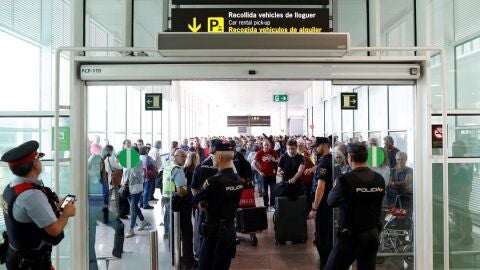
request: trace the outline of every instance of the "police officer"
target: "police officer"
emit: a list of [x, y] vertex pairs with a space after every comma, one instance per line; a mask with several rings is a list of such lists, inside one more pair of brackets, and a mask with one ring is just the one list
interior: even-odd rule
[[368, 168], [367, 161], [368, 154], [366, 146], [362, 144], [349, 144], [347, 148], [348, 156], [348, 162], [353, 170], [341, 176], [336, 180], [336, 184], [329, 194], [327, 203], [331, 207], [339, 207], [339, 217], [338, 242], [332, 250], [328, 259], [326, 269], [347, 269], [352, 264], [354, 260], [357, 260], [357, 268], [360, 270], [375, 269], [376, 261], [376, 256], [379, 245], [379, 235], [381, 226], [381, 222], [380, 218], [382, 203], [385, 191], [385, 183], [382, 176]]
[[2, 161], [7, 162], [10, 169], [16, 177], [4, 190], [2, 198], [3, 211], [8, 235], [9, 246], [6, 255], [6, 263], [7, 269], [49, 270], [53, 269], [51, 262], [51, 254], [52, 246], [60, 243], [64, 236], [63, 230], [67, 223], [69, 218], [75, 215], [74, 201], [70, 202], [61, 209], [58, 197], [48, 187], [44, 187], [42, 182], [38, 178], [43, 169], [40, 159], [45, 155], [37, 151], [39, 144], [35, 141], [30, 141], [8, 151], [1, 157]]
[[200, 211], [207, 211], [205, 222], [201, 224], [200, 231], [202, 237], [199, 254], [199, 270], [223, 270], [229, 269], [231, 260], [234, 256], [236, 251], [234, 219], [237, 211], [243, 187], [239, 178], [234, 172], [232, 162], [234, 155], [234, 148], [227, 142], [216, 140], [212, 146], [212, 154], [213, 166], [218, 169], [218, 173], [205, 181], [203, 188], [194, 198], [194, 202], [198, 203]]
[[327, 198], [329, 193], [333, 186], [333, 169], [332, 156], [330, 146], [330, 140], [325, 137], [316, 137], [314, 144], [312, 146], [318, 158], [317, 160], [318, 164], [314, 167], [308, 170], [304, 170], [307, 175], [313, 170], [315, 170], [312, 193], [314, 200], [312, 204], [312, 208], [308, 216], [315, 219], [315, 244], [320, 257], [320, 270], [324, 269], [333, 245], [333, 209], [327, 205]]

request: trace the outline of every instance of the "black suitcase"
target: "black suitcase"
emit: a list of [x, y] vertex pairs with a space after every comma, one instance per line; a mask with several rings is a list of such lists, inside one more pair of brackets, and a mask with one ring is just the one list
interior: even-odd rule
[[283, 244], [287, 241], [290, 241], [302, 243], [306, 242], [307, 238], [307, 230], [306, 213], [307, 199], [305, 195], [295, 197], [276, 197], [276, 207], [273, 218], [275, 234], [275, 239], [277, 244]]
[[264, 230], [268, 228], [267, 215], [265, 207], [253, 207], [251, 208], [240, 208], [237, 210], [236, 221], [236, 231], [242, 233], [252, 233]]

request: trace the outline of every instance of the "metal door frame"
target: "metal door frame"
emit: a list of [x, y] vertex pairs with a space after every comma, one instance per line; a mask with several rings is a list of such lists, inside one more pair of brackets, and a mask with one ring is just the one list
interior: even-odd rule
[[[446, 58], [444, 48], [436, 47], [389, 47], [351, 48], [351, 52], [373, 52], [377, 54], [373, 56], [347, 56], [339, 58], [287, 58], [271, 57], [205, 58], [199, 57], [194, 59], [154, 57], [95, 57], [71, 56], [71, 77], [70, 106], [63, 106], [59, 104], [59, 79], [60, 53], [71, 51], [71, 55], [93, 51], [135, 52], [156, 51], [151, 48], [105, 48], [61, 47], [55, 53], [55, 91], [54, 131], [58, 134], [60, 112], [70, 111], [71, 125], [71, 134], [80, 135], [71, 146], [71, 177], [72, 188], [80, 199], [77, 208], [76, 216], [73, 220], [73, 232], [71, 236], [71, 251], [76, 255], [71, 257], [71, 269], [88, 269], [87, 226], [87, 203], [80, 200], [87, 197], [86, 174], [87, 170], [86, 143], [87, 134], [86, 119], [86, 83], [79, 78], [80, 65], [85, 63], [108, 64], [128, 64], [151, 63], [176, 64], [180, 63], [195, 64], [230, 63], [236, 64], [249, 63], [290, 64], [301, 63], [308, 63], [322, 65], [326, 63], [361, 63], [374, 65], [380, 63], [418, 63], [422, 70], [422, 74], [416, 82], [416, 90], [415, 138], [419, 147], [415, 147], [415, 158], [418, 166], [414, 173], [415, 179], [431, 179], [432, 152], [430, 131], [432, 110], [431, 105], [431, 78], [429, 65], [430, 53], [439, 53], [441, 57], [441, 95], [446, 98]], [[432, 190], [432, 183], [428, 181], [414, 181], [415, 195], [415, 231], [415, 266], [419, 269], [433, 269]], [[59, 151], [59, 143], [58, 136], [54, 136], [54, 179], [57, 189], [59, 184]], [[449, 254], [448, 224], [448, 204], [444, 206], [444, 246], [445, 254]], [[414, 56], [396, 57], [382, 56], [380, 52], [390, 51], [405, 51], [421, 53], [423, 56]], [[447, 132], [443, 134], [443, 173], [448, 176], [447, 155]], [[444, 128], [447, 124], [446, 109], [446, 99], [443, 98], [442, 108], [441, 113]], [[448, 202], [448, 189], [443, 190], [443, 200]], [[59, 248], [55, 252], [55, 261], [58, 269]], [[276, 78], [270, 79], [286, 79], [285, 74], [277, 74]], [[444, 264], [448, 266], [449, 256], [444, 256]], [[326, 78], [310, 78], [303, 78], [309, 80], [326, 80]], [[445, 176], [443, 182], [444, 187], [449, 185]], [[253, 79], [246, 76], [242, 79]], [[295, 69], [290, 71], [295, 74]], [[299, 74], [299, 79], [303, 76]]]

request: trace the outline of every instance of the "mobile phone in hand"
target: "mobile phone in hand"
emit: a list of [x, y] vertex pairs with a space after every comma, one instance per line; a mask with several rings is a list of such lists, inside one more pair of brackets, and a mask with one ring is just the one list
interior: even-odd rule
[[62, 211], [63, 210], [65, 206], [71, 202], [76, 200], [76, 196], [74, 195], [68, 194], [70, 195], [67, 195], [61, 206]]

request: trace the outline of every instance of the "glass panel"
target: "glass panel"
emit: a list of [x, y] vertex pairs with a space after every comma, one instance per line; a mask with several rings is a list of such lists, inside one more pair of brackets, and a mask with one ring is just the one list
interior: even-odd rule
[[[4, 32], [0, 31], [0, 42], [1, 46], [0, 55], [1, 62], [0, 69], [2, 88], [3, 91], [8, 91], [9, 96], [0, 99], [0, 108], [4, 111], [35, 111], [40, 109], [40, 68], [41, 64], [40, 59], [40, 49], [39, 47], [8, 34]], [[13, 52], [22, 52], [20, 53], [11, 53]]]
[[431, 58], [431, 62], [430, 62], [432, 78], [431, 77], [432, 97], [432, 109], [441, 109], [442, 105], [441, 84], [441, 70], [440, 55], [436, 55]]
[[[480, 245], [478, 227], [480, 223], [480, 183], [478, 171], [478, 164], [472, 163], [448, 163], [449, 201], [449, 226], [450, 248], [450, 266], [453, 268], [477, 268], [478, 264], [477, 255], [480, 251]], [[464, 151], [455, 144], [452, 146], [454, 154], [458, 151]]]
[[[381, 8], [381, 24], [382, 45], [390, 47], [403, 46], [414, 46], [415, 31], [414, 26], [414, 0], [408, 0], [400, 1], [392, 0], [380, 0]], [[413, 55], [413, 52], [388, 52], [387, 55]]]
[[135, 47], [140, 47], [147, 48], [156, 47], [156, 36], [158, 32], [163, 32], [166, 27], [162, 27], [163, 23], [163, 9], [164, 11], [163, 5], [164, 1], [152, 0], [144, 0], [142, 1], [133, 1], [134, 5], [134, 16], [133, 25], [134, 41]]
[[367, 114], [368, 116], [368, 105], [369, 101], [368, 98], [368, 87], [366, 86], [361, 86], [357, 88], [353, 91], [358, 93], [358, 109], [354, 111], [354, 130], [359, 131], [364, 131], [368, 130], [368, 121], [363, 121], [363, 120]]
[[338, 26], [338, 30], [333, 30], [340, 32], [346, 32], [350, 33], [350, 35], [352, 46], [367, 46], [367, 21], [366, 0], [345, 0], [343, 1], [337, 1], [338, 5], [338, 18], [334, 18], [337, 22]]
[[388, 112], [387, 91], [387, 86], [369, 86], [369, 122], [370, 130], [374, 131], [378, 131], [387, 130], [387, 126], [388, 118], [387, 120]]
[[[449, 150], [448, 152], [450, 157], [480, 157], [480, 144], [478, 143], [480, 140], [480, 116], [448, 116], [448, 141]], [[457, 147], [453, 152], [452, 145], [454, 142]]]
[[332, 128], [333, 124], [331, 122], [332, 109], [331, 106], [331, 101], [325, 101], [324, 106], [325, 118], [325, 133], [331, 134], [330, 133], [332, 132]]
[[126, 119], [125, 117], [127, 113], [126, 108], [127, 108], [126, 103], [126, 86], [108, 86], [108, 100], [107, 107], [114, 113], [110, 113], [108, 119], [109, 130], [116, 132], [126, 132]]
[[[148, 268], [149, 258], [149, 251], [148, 230], [163, 222], [163, 213], [159, 211], [142, 210], [143, 217], [138, 219], [134, 218], [134, 222], [128, 221], [124, 223], [119, 219], [120, 204], [126, 204], [126, 209], [129, 209], [128, 203], [120, 202], [120, 198], [111, 195], [117, 191], [108, 185], [108, 180], [101, 182], [101, 166], [105, 163], [98, 154], [92, 154], [89, 150], [88, 157], [88, 217], [89, 235], [88, 240], [91, 269], [96, 269], [94, 265], [96, 262], [100, 268], [104, 263], [91, 258], [109, 256], [113, 254], [118, 256], [117, 250], [135, 250], [135, 260], [127, 256], [122, 257], [121, 265], [129, 269], [139, 268], [144, 269]], [[128, 137], [134, 143], [141, 137], [140, 126], [142, 126], [143, 134], [152, 134], [151, 118], [147, 118], [150, 123], [141, 124], [141, 119], [145, 119], [147, 114], [152, 116], [152, 112], [145, 112], [142, 104], [144, 89], [151, 89], [151, 86], [109, 86], [101, 87], [104, 95], [108, 91], [108, 98], [103, 98], [103, 104], [99, 104], [98, 97], [98, 87], [88, 86], [87, 91], [87, 107], [90, 108], [94, 104], [103, 108], [108, 107], [105, 113], [104, 119], [111, 119], [100, 130], [89, 130], [89, 140], [94, 140], [96, 135], [100, 137], [100, 144], [108, 133], [110, 143], [114, 146], [113, 157], [121, 150], [123, 141]], [[159, 240], [159, 252], [160, 268], [165, 267], [170, 263], [171, 254], [168, 253], [168, 240]], [[103, 120], [98, 118], [95, 114], [87, 114], [87, 127], [100, 128]], [[128, 230], [133, 229], [135, 235], [131, 238], [126, 238], [123, 246], [115, 241], [115, 233], [124, 235]], [[139, 230], [141, 219], [149, 223], [145, 230]], [[143, 179], [140, 179], [140, 192], [135, 193], [135, 199], [141, 198], [142, 185]], [[163, 227], [154, 227], [159, 230], [160, 239], [163, 235]], [[168, 114], [161, 114], [155, 111], [155, 115], [168, 117]], [[106, 167], [111, 163], [116, 164], [114, 157]], [[110, 124], [120, 117], [121, 121]], [[148, 139], [144, 143], [151, 143]], [[152, 201], [148, 203], [154, 205]]]
[[342, 115], [341, 121], [342, 123], [342, 130], [347, 132], [350, 131], [350, 132], [353, 131], [353, 110], [343, 110], [341, 111]]
[[99, 47], [119, 47], [124, 36], [125, 36], [126, 15], [126, 1], [105, 1], [85, 0], [86, 14], [85, 26], [86, 36], [86, 46]]
[[480, 71], [480, 49], [473, 49], [473, 40], [460, 45], [456, 48], [462, 47], [465, 49], [460, 53], [456, 52], [456, 85], [456, 109], [480, 109], [480, 79], [478, 75]]
[[434, 255], [433, 259], [434, 269], [443, 269], [443, 257], [444, 247], [443, 243], [444, 239], [443, 234], [443, 209], [444, 205], [443, 200], [443, 169], [441, 163], [433, 163], [432, 166], [432, 201], [433, 208], [432, 212], [433, 222], [433, 249]]
[[389, 129], [392, 130], [403, 129], [407, 129], [411, 127], [414, 120], [414, 88], [411, 86], [389, 86]]
[[107, 87], [103, 86], [93, 86], [89, 87], [90, 91], [87, 92], [89, 102], [87, 106], [88, 110], [88, 114], [90, 117], [94, 117], [95, 121], [88, 121], [88, 131], [94, 131], [99, 132], [105, 130], [107, 125], [107, 121], [106, 117], [107, 113]]

